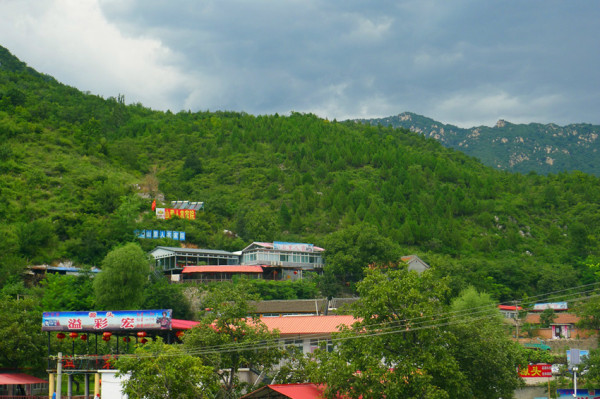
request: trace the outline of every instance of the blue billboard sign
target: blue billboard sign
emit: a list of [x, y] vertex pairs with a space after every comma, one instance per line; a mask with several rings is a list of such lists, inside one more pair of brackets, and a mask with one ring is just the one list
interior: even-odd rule
[[156, 239], [166, 238], [173, 239], [179, 241], [185, 241], [186, 233], [182, 231], [176, 231], [154, 230], [137, 230], [134, 232], [137, 238]]
[[172, 309], [160, 309], [158, 310], [139, 310], [117, 311], [83, 311], [43, 312], [42, 325], [42, 331], [71, 331], [90, 332], [138, 330], [171, 330], [172, 317]]

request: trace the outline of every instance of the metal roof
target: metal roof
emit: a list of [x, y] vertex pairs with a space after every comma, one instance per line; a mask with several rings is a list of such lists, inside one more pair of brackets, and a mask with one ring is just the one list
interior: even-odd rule
[[[252, 243], [242, 250], [242, 252], [246, 252], [254, 246], [272, 250], [274, 249], [274, 243], [272, 242], [254, 242]], [[317, 246], [313, 246], [313, 253], [317, 253], [325, 251], [323, 248]], [[278, 251], [287, 252], [302, 252], [300, 251], [295, 251], [279, 250], [278, 248]]]
[[226, 255], [237, 256], [231, 252], [220, 250], [203, 249], [191, 248], [171, 247], [157, 246], [152, 252], [156, 251], [156, 250], [160, 249], [173, 252], [179, 254], [187, 253], [192, 254], [211, 254]]
[[263, 271], [262, 267], [258, 266], [252, 266], [230, 265], [223, 265], [219, 266], [188, 266], [184, 267], [182, 273], [262, 273]]
[[26, 374], [22, 373], [0, 374], [0, 385], [9, 385], [32, 384], [47, 384], [48, 381]]
[[178, 319], [172, 319], [172, 323], [171, 325], [173, 330], [185, 330], [190, 329], [200, 324], [201, 323], [197, 321], [193, 321]]
[[327, 304], [327, 299], [299, 299], [297, 300], [272, 300], [251, 302], [252, 307], [255, 309], [255, 313], [261, 314], [266, 313], [323, 313]]

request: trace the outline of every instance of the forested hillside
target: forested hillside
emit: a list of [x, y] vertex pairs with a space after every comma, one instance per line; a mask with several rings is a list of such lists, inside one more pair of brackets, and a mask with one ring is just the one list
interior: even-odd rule
[[434, 138], [447, 147], [458, 149], [481, 160], [484, 164], [503, 170], [523, 173], [534, 172], [544, 174], [578, 170], [600, 176], [600, 126], [583, 123], [560, 126], [553, 124], [532, 123], [528, 124], [515, 124], [500, 119], [493, 127], [483, 126], [464, 128], [442, 123], [423, 116], [408, 112], [404, 112], [395, 116], [360, 121], [364, 123], [402, 128], [417, 132], [429, 138]]
[[[545, 176], [497, 171], [468, 156], [408, 130], [325, 120], [306, 114], [255, 116], [240, 112], [158, 112], [139, 104], [127, 105], [122, 95], [106, 99], [66, 86], [27, 67], [0, 46], [0, 286], [15, 280], [26, 265], [71, 260], [80, 265], [97, 265], [113, 246], [135, 240], [134, 229], [186, 230], [188, 243], [205, 248], [238, 250], [251, 241], [287, 241], [310, 242], [330, 250], [327, 274], [352, 283], [361, 277], [362, 263], [352, 264], [353, 260], [391, 260], [414, 252], [431, 264], [439, 275], [452, 275], [453, 288], [458, 291], [469, 283], [492, 294], [498, 300], [560, 289], [587, 282], [593, 277], [585, 264], [598, 263], [600, 222], [600, 180], [596, 177], [579, 172]], [[149, 206], [155, 197], [159, 204], [173, 200], [205, 201], [205, 210], [193, 221], [156, 219]], [[157, 245], [178, 245], [166, 240], [139, 240], [146, 251]], [[332, 256], [342, 251], [357, 255], [346, 259]]]

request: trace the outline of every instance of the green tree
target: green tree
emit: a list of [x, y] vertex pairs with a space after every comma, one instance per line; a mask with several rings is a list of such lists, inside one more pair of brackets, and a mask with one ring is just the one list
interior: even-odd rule
[[150, 283], [146, 287], [144, 293], [143, 307], [147, 309], [173, 309], [172, 317], [179, 319], [192, 319], [193, 315], [190, 304], [183, 292], [184, 287], [179, 284], [170, 284], [161, 274], [160, 276], [152, 275]]
[[467, 376], [468, 384], [470, 391], [469, 397], [487, 399], [511, 397], [515, 389], [520, 386], [520, 378], [515, 371], [515, 367], [520, 364], [527, 364], [525, 352], [519, 344], [510, 340], [504, 327], [503, 318], [494, 302], [488, 294], [478, 292], [473, 287], [469, 287], [453, 300], [450, 308], [452, 317], [457, 321], [451, 324], [449, 329], [457, 339], [452, 347], [453, 355], [458, 362], [461, 372]]
[[89, 273], [84, 273], [78, 276], [54, 274], [48, 274], [41, 284], [43, 288], [43, 296], [41, 302], [42, 307], [44, 311], [83, 311], [92, 309], [94, 300], [92, 279]]
[[102, 309], [136, 309], [141, 307], [144, 296], [144, 287], [148, 279], [149, 273], [149, 261], [147, 256], [137, 243], [129, 243], [108, 253], [102, 263], [102, 270], [94, 279], [93, 283], [96, 301], [96, 306]]
[[553, 323], [557, 316], [554, 310], [555, 309], [547, 308], [540, 314], [540, 327], [545, 328], [549, 328], [552, 323]]
[[352, 226], [335, 232], [326, 237], [325, 242], [325, 259], [326, 263], [325, 267], [325, 271], [331, 273], [343, 282], [356, 282], [362, 279], [364, 269], [368, 266], [375, 263], [379, 264], [398, 261], [401, 255], [398, 246], [388, 238], [381, 235], [373, 225], [366, 224]]
[[0, 368], [8, 368], [12, 369], [21, 368], [31, 368], [36, 375], [44, 372], [46, 366], [44, 358], [47, 354], [46, 337], [41, 331], [42, 319], [42, 312], [34, 298], [17, 299], [5, 297], [0, 297], [0, 351]]
[[[349, 398], [372, 397], [469, 398], [475, 397], [494, 398], [511, 396], [518, 378], [514, 376], [519, 359], [516, 350], [501, 329], [495, 328], [500, 321], [498, 314], [484, 304], [488, 298], [471, 298], [467, 295], [461, 297], [453, 310], [444, 306], [449, 290], [444, 279], [435, 279], [429, 270], [420, 275], [400, 266], [396, 268], [367, 270], [364, 280], [356, 285], [361, 298], [353, 305], [353, 314], [358, 320], [353, 327], [338, 334], [333, 339], [337, 344], [334, 352], [318, 351], [316, 356], [319, 366], [311, 374], [312, 382], [326, 382], [328, 398], [341, 392]], [[474, 303], [482, 311], [481, 317], [470, 319], [461, 308]], [[477, 370], [476, 356], [485, 356], [483, 362], [488, 362], [485, 372]], [[499, 377], [486, 382], [484, 374], [499, 373]], [[478, 328], [473, 323], [486, 324], [485, 328], [472, 332], [468, 328]], [[461, 351], [474, 351], [473, 358], [469, 353], [461, 355]], [[491, 320], [490, 324], [481, 322]]]
[[202, 301], [202, 307], [206, 308], [202, 313], [201, 324], [187, 332], [184, 337], [184, 345], [187, 350], [200, 356], [204, 364], [211, 366], [217, 374], [222, 384], [219, 394], [214, 397], [223, 398], [236, 398], [247, 389], [248, 385], [240, 381], [237, 374], [238, 370], [243, 367], [252, 368], [269, 374], [282, 355], [277, 343], [278, 333], [269, 331], [259, 318], [247, 317], [250, 312], [250, 301], [258, 298], [249, 294], [249, 287], [242, 282], [235, 285], [222, 285], [213, 291], [206, 294]]
[[123, 383], [123, 391], [131, 399], [161, 399], [213, 398], [219, 387], [212, 368], [203, 364], [201, 359], [188, 354], [178, 345], [167, 345], [158, 337], [155, 341], [137, 347], [132, 355], [123, 355], [116, 361], [115, 366], [119, 371], [116, 375], [126, 377]]

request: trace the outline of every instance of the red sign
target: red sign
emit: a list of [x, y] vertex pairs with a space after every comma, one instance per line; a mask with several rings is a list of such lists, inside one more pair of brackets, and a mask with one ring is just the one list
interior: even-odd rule
[[533, 365], [528, 365], [528, 369], [519, 370], [519, 375], [524, 378], [541, 377], [552, 377], [552, 372], [550, 364], [537, 364]]
[[194, 220], [196, 219], [196, 210], [182, 209], [165, 208], [164, 210], [165, 214], [164, 213], [165, 219], [169, 219], [173, 217], [178, 217], [183, 219]]

